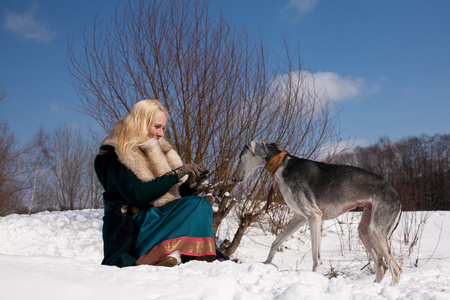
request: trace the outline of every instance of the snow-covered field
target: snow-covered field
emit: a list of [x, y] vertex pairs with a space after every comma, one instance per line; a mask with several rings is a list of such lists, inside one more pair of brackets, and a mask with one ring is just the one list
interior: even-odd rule
[[[403, 274], [398, 287], [389, 287], [391, 277], [388, 272], [381, 284], [374, 283], [373, 265], [367, 265], [368, 257], [357, 238], [357, 227], [358, 213], [350, 213], [341, 218], [341, 223], [334, 221], [324, 221], [322, 237], [322, 265], [318, 273], [312, 272], [309, 233], [301, 230], [285, 243], [284, 250], [276, 254], [273, 264], [267, 265], [263, 264], [274, 236], [258, 228], [251, 229], [246, 235], [234, 256], [240, 262], [191, 262], [172, 268], [148, 266], [131, 267], [122, 269], [100, 265], [102, 254], [101, 227], [103, 210], [83, 210], [62, 212], [45, 212], [33, 215], [11, 215], [0, 218], [0, 299], [189, 299], [365, 299], [450, 299], [450, 212], [424, 212], [403, 214], [401, 223], [391, 238], [394, 255], [403, 268]], [[220, 229], [222, 237], [235, 231], [236, 226], [231, 217], [223, 222]], [[404, 244], [405, 237], [412, 241], [417, 227], [421, 236], [420, 243], [412, 247], [412, 254], [408, 256], [409, 246]]]

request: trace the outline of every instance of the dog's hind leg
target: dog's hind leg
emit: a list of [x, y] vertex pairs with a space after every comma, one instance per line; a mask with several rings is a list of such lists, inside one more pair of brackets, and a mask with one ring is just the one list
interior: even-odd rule
[[373, 216], [368, 229], [368, 232], [371, 242], [377, 253], [376, 278], [375, 282], [380, 282], [383, 278], [385, 272], [382, 260], [385, 260], [392, 276], [391, 286], [394, 286], [398, 284], [402, 271], [403, 270], [399, 267], [391, 253], [388, 240], [397, 224], [401, 213], [400, 208], [394, 208], [392, 204], [388, 204], [384, 203], [379, 205]]
[[391, 253], [389, 246], [388, 241], [386, 237], [376, 230], [374, 230], [369, 227], [369, 235], [374, 244], [374, 246], [377, 250], [378, 256], [377, 254], [376, 275], [376, 282], [379, 283], [384, 278], [385, 268], [382, 260], [385, 259], [391, 273], [392, 277], [391, 285], [394, 286], [398, 284], [402, 270], [398, 265], [395, 260]]
[[371, 218], [372, 209], [371, 205], [364, 207], [360, 223], [358, 227], [358, 232], [360, 239], [364, 246], [366, 250], [369, 254], [373, 260], [377, 269], [380, 263], [382, 265], [382, 278], [386, 271], [387, 267], [382, 258], [378, 255], [376, 250], [373, 245], [369, 237], [368, 230]]
[[276, 252], [285, 240], [289, 237], [297, 230], [303, 225], [305, 224], [306, 220], [303, 216], [296, 214], [285, 229], [275, 240], [272, 244], [271, 247], [269, 254], [265, 262], [264, 263], [266, 264], [271, 263], [273, 259]]

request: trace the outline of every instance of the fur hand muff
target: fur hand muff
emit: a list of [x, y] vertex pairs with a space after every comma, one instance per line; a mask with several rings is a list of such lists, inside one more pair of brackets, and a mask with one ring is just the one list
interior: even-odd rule
[[[135, 174], [141, 181], [146, 182], [152, 180], [169, 172], [183, 165], [181, 158], [166, 139], [162, 138], [158, 139], [152, 138], [130, 151], [124, 153], [118, 150], [117, 143], [116, 141], [112, 140], [105, 141], [104, 143], [115, 147], [119, 161]], [[180, 184], [184, 182], [187, 179], [187, 175], [186, 178], [182, 178], [178, 184], [174, 186], [164, 195], [153, 202], [152, 205], [160, 207], [172, 201], [181, 197], [178, 190]]]

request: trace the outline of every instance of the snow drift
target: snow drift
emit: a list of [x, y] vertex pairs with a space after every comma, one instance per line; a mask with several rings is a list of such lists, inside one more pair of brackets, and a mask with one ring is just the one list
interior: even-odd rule
[[[286, 242], [281, 252], [277, 253], [273, 264], [266, 265], [262, 264], [275, 237], [259, 228], [253, 228], [247, 232], [233, 258], [239, 262], [191, 262], [172, 268], [146, 266], [119, 268], [99, 265], [102, 259], [102, 246], [101, 231], [103, 210], [84, 210], [60, 212], [44, 212], [32, 215], [11, 215], [0, 218], [0, 283], [2, 299], [201, 299], [428, 299], [448, 299], [450, 295], [450, 234], [447, 229], [450, 225], [450, 212], [426, 212], [426, 218], [410, 216], [423, 213], [403, 213], [403, 218], [391, 239], [394, 255], [403, 268], [403, 274], [398, 287], [389, 287], [391, 274], [387, 273], [381, 284], [374, 283], [373, 265], [368, 265], [368, 257], [357, 238], [357, 227], [358, 213], [352, 213], [342, 216], [341, 222], [329, 221], [324, 222], [322, 244], [322, 265], [318, 273], [310, 271], [312, 266], [308, 231], [302, 229]], [[221, 237], [230, 237], [237, 225], [230, 216], [220, 227]], [[420, 243], [403, 244], [406, 238], [413, 240], [413, 232], [418, 229], [417, 235], [421, 236]]]

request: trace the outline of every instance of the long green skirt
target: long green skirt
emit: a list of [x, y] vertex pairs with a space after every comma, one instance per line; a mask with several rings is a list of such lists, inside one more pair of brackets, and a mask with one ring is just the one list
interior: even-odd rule
[[211, 261], [215, 259], [216, 255], [214, 239], [212, 228], [212, 220], [213, 214], [211, 206], [206, 199], [196, 196], [190, 196], [175, 200], [162, 207], [153, 207], [147, 210], [135, 214], [134, 219], [134, 236], [135, 234], [134, 247], [136, 252], [134, 257], [143, 258], [151, 264], [155, 264], [160, 258], [173, 252], [178, 250], [180, 254], [198, 259]]

